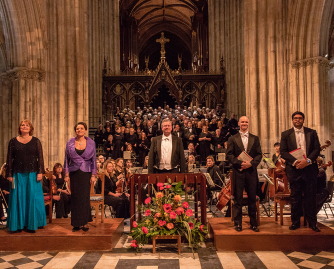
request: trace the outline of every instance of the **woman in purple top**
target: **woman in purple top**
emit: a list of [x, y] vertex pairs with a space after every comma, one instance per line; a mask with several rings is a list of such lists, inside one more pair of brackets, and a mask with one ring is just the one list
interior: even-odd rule
[[76, 137], [70, 139], [66, 145], [64, 169], [66, 182], [70, 179], [71, 187], [71, 224], [74, 228], [71, 230], [74, 232], [80, 230], [87, 231], [90, 229], [84, 225], [92, 221], [90, 202], [90, 184], [96, 181], [97, 168], [96, 165], [96, 152], [95, 143], [91, 138], [84, 136], [87, 130], [87, 126], [85, 122], [80, 122], [75, 125], [74, 129], [76, 133]]

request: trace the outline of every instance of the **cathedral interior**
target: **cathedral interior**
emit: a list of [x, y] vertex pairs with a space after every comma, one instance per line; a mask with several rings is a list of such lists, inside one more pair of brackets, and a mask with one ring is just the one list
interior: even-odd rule
[[[273, 153], [273, 144], [280, 139], [281, 132], [291, 127], [291, 114], [297, 110], [305, 113], [305, 125], [316, 130], [321, 144], [333, 138], [334, 122], [334, 112], [332, 105], [334, 98], [334, 0], [91, 0], [0, 0], [0, 118], [2, 123], [0, 130], [0, 164], [5, 162], [9, 140], [17, 134], [17, 127], [22, 119], [30, 119], [35, 127], [34, 136], [39, 138], [43, 146], [44, 161], [48, 167], [57, 162], [63, 163], [66, 142], [75, 135], [72, 129], [77, 122], [86, 122], [91, 129], [113, 118], [117, 107], [135, 110], [138, 108], [176, 106], [219, 108], [228, 115], [234, 112], [237, 117], [245, 115], [250, 119], [250, 131], [259, 136], [263, 152]], [[51, 262], [49, 268], [142, 268], [277, 268], [334, 268], [334, 252], [320, 250], [311, 253], [274, 251], [216, 252], [211, 240], [196, 255], [193, 260], [189, 250], [180, 257], [169, 252], [154, 256], [145, 250], [136, 258], [126, 252], [128, 237], [124, 235], [112, 254], [71, 252], [68, 257], [62, 252], [41, 254], [45, 263], [32, 268], [41, 268], [58, 256], [62, 263], [61, 267]], [[29, 257], [28, 253], [4, 253], [0, 246], [0, 268], [24, 268], [23, 264], [1, 266], [8, 254], [23, 258]], [[328, 160], [332, 160], [333, 149], [333, 145], [324, 154]], [[333, 218], [325, 225], [334, 228]], [[333, 174], [332, 169], [328, 169], [328, 177]], [[328, 220], [322, 212], [324, 223]]]

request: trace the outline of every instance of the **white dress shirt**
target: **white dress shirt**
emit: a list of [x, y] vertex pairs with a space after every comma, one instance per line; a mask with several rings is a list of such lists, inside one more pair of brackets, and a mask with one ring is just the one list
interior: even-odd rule
[[160, 164], [159, 169], [161, 170], [165, 169], [169, 170], [172, 169], [171, 163], [172, 147], [172, 136], [171, 134], [167, 137], [164, 135], [162, 135], [161, 148], [161, 153]]
[[242, 142], [244, 146], [244, 150], [247, 151], [248, 143], [249, 133], [248, 131], [244, 133], [240, 131], [240, 135], [242, 140]]
[[304, 152], [306, 157], [306, 142], [305, 138], [304, 127], [303, 127], [300, 129], [298, 129], [294, 127], [294, 128], [296, 139], [297, 148], [301, 148]]

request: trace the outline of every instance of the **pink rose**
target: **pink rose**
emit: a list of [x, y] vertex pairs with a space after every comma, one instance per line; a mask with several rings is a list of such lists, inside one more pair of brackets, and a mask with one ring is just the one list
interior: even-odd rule
[[133, 221], [133, 227], [136, 228], [137, 228], [137, 224], [136, 221]]
[[173, 219], [177, 218], [176, 217], [176, 214], [173, 210], [170, 214], [170, 218]]
[[143, 225], [142, 230], [144, 233], [145, 234], [149, 233], [148, 232], [148, 229], [144, 226]]
[[193, 216], [193, 211], [190, 209], [189, 208], [186, 212], [186, 215], [189, 217]]
[[164, 187], [160, 187], [160, 190], [164, 190]]
[[161, 217], [161, 213], [156, 213], [154, 217], [156, 218]]
[[170, 204], [164, 204], [163, 207], [166, 213], [170, 213], [172, 208]]
[[131, 243], [137, 243], [137, 241], [136, 240], [132, 240]]
[[145, 216], [147, 216], [151, 215], [151, 212], [148, 208], [145, 213]]
[[149, 204], [151, 202], [151, 198], [149, 197], [145, 199], [145, 204]]
[[204, 225], [200, 225], [200, 229], [203, 233], [203, 229]]
[[167, 222], [161, 220], [160, 219], [158, 223], [160, 227], [161, 225], [161, 227], [165, 225], [164, 224]]
[[190, 229], [193, 229], [194, 224], [191, 222], [187, 223], [189, 224]]
[[159, 199], [163, 197], [164, 196], [162, 192], [157, 192], [156, 194], [156, 198]]
[[171, 188], [171, 185], [167, 185], [165, 186], [167, 189]]
[[173, 223], [168, 223], [167, 226], [168, 229], [170, 230], [174, 228], [174, 227]]
[[182, 207], [178, 207], [176, 210], [176, 212], [179, 216], [180, 215], [184, 213], [184, 209]]
[[162, 183], [157, 183], [157, 187], [163, 187], [165, 185]]
[[189, 209], [189, 204], [187, 202], [183, 202], [182, 206], [187, 209], [188, 207]]
[[139, 246], [135, 243], [132, 243], [130, 246], [134, 248], [137, 248]]

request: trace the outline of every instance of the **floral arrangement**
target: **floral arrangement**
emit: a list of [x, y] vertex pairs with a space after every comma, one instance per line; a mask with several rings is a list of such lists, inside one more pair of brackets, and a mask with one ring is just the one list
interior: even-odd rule
[[185, 236], [189, 243], [189, 245], [192, 249], [198, 247], [200, 242], [203, 242], [207, 236], [207, 227], [195, 219], [193, 210], [189, 208], [189, 204], [188, 201], [182, 201], [181, 197], [184, 193], [181, 186], [182, 182], [171, 184], [171, 180], [169, 179], [169, 183], [157, 183], [158, 192], [153, 188], [155, 195], [153, 198], [150, 197], [146, 198], [143, 206], [138, 206], [138, 209], [144, 211], [144, 216], [138, 223], [134, 221], [130, 235], [133, 239], [130, 247], [138, 250], [142, 245], [146, 244], [156, 235], [178, 235]]

